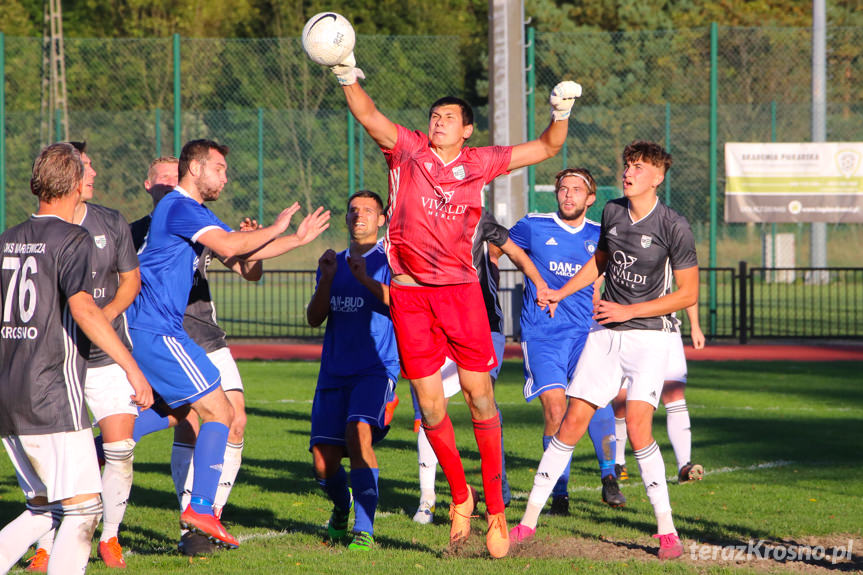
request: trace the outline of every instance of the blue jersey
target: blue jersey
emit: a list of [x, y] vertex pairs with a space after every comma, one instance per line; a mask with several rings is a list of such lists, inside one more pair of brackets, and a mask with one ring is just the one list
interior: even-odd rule
[[[330, 291], [330, 305], [324, 338], [321, 363], [321, 375], [338, 376], [334, 378], [319, 377], [319, 388], [337, 382], [339, 377], [370, 374], [382, 374], [395, 382], [399, 377], [399, 361], [394, 331], [387, 306], [356, 280], [347, 263], [348, 250], [337, 253], [337, 268]], [[382, 244], [378, 243], [375, 247], [364, 254], [368, 276], [385, 285], [390, 284], [390, 270]], [[320, 281], [320, 269], [316, 276]]]
[[153, 212], [150, 228], [139, 255], [141, 275], [141, 292], [127, 312], [130, 328], [176, 337], [184, 336], [183, 319], [199, 258], [205, 247], [196, 241], [202, 234], [215, 228], [231, 231], [212, 211], [192, 198], [178, 186], [160, 201]]
[[[550, 289], [558, 289], [577, 273], [585, 263], [593, 257], [599, 236], [600, 226], [595, 222], [585, 219], [580, 227], [574, 228], [561, 221], [556, 213], [544, 214], [530, 214], [520, 220], [510, 230], [510, 239], [527, 253]], [[522, 341], [578, 337], [588, 331], [592, 322], [593, 306], [592, 300], [593, 290], [592, 286], [583, 289], [560, 302], [553, 318], [535, 304], [537, 293], [536, 287], [530, 279], [525, 278], [524, 298], [520, 321]]]

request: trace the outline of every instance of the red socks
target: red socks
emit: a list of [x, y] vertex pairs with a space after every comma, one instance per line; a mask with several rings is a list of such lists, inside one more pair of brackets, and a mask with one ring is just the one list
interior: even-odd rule
[[[441, 422], [434, 426], [424, 426], [427, 438], [436, 455], [449, 484], [453, 503], [458, 504], [468, 500], [468, 490], [461, 458], [456, 446], [453, 426], [448, 414]], [[498, 431], [498, 450], [500, 443], [500, 435]]]
[[491, 418], [484, 420], [473, 420], [474, 432], [481, 460], [481, 467], [484, 495], [486, 503], [487, 513], [494, 514], [504, 512], [505, 508], [502, 496], [502, 464], [501, 441], [501, 427], [498, 413]]

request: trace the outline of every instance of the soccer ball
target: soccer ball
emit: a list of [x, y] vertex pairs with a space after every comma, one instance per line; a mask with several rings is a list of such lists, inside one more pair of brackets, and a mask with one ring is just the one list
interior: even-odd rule
[[333, 66], [342, 62], [353, 50], [355, 43], [355, 32], [349, 21], [341, 15], [333, 12], [323, 12], [315, 15], [308, 20], [302, 32], [302, 41], [304, 50], [313, 62], [326, 66]]

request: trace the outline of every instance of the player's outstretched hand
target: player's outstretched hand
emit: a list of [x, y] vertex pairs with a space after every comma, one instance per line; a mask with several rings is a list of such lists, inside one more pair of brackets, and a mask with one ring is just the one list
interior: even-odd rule
[[321, 256], [318, 261], [318, 265], [321, 272], [321, 277], [331, 278], [335, 275], [337, 264], [336, 252], [331, 249], [327, 249]]
[[329, 220], [331, 214], [329, 210], [324, 211], [324, 207], [320, 207], [312, 213], [306, 216], [297, 229], [296, 235], [299, 245], [305, 245], [312, 241], [316, 238], [329, 227]]
[[299, 203], [295, 201], [295, 203], [281, 212], [276, 218], [273, 225], [279, 229], [279, 233], [285, 232], [290, 224], [291, 217], [300, 209]]
[[576, 98], [580, 97], [582, 93], [582, 89], [581, 85], [573, 81], [562, 81], [555, 86], [550, 95], [550, 103], [552, 110], [552, 115], [553, 121], [561, 121], [569, 118], [572, 107]]
[[692, 326], [690, 333], [692, 341], [693, 348], [697, 350], [703, 349], [705, 347], [706, 339], [703, 332], [699, 326]]
[[599, 300], [594, 306], [594, 313], [593, 318], [600, 324], [617, 323], [621, 323], [633, 318], [634, 316], [630, 306], [619, 304], [604, 300]]
[[356, 61], [353, 50], [343, 61], [336, 65], [331, 67], [332, 72], [335, 74], [339, 82], [343, 86], [348, 86], [356, 83], [357, 79], [365, 79], [364, 71], [356, 67]]
[[241, 222], [239, 228], [240, 231], [252, 231], [257, 230], [260, 226], [257, 220], [246, 217]]
[[131, 372], [127, 372], [127, 378], [133, 389], [134, 394], [131, 398], [135, 405], [141, 408], [142, 410], [151, 407], [154, 401], [152, 388], [139, 368]]

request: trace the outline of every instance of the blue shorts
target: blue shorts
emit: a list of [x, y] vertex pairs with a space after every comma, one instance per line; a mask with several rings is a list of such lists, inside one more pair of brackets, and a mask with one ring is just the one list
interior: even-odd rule
[[188, 336], [178, 337], [160, 335], [141, 330], [130, 329], [129, 333], [133, 346], [133, 356], [155, 392], [160, 396], [169, 407], [173, 408], [192, 403], [220, 387], [220, 372], [209, 359], [205, 351]]
[[497, 379], [501, 369], [504, 357], [504, 352], [506, 340], [506, 337], [503, 333], [492, 331], [491, 334], [495, 355], [497, 359], [497, 364], [489, 373], [493, 383]]
[[347, 423], [353, 421], [362, 421], [372, 426], [373, 444], [385, 437], [390, 427], [384, 424], [386, 403], [393, 398], [396, 382], [382, 374], [364, 375], [348, 377], [332, 376], [321, 373], [312, 406], [310, 448], [316, 444], [345, 445], [345, 431]]
[[583, 336], [575, 338], [564, 338], [557, 340], [538, 340], [522, 342], [525, 382], [523, 390], [523, 395], [528, 403], [546, 391], [557, 388], [565, 390], [574, 372], [587, 338], [587, 332]]

